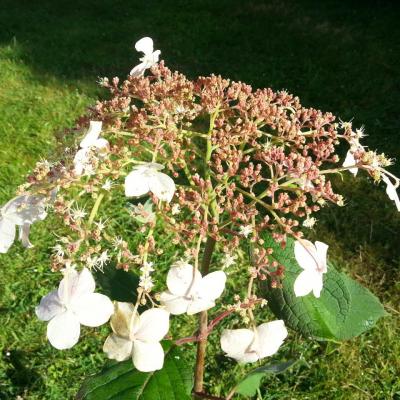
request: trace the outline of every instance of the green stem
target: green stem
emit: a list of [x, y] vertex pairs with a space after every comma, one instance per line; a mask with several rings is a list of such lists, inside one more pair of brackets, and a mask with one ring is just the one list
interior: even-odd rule
[[[194, 393], [202, 393], [203, 391], [204, 377], [205, 361], [207, 341], [208, 331], [208, 318], [207, 311], [202, 311], [199, 316], [199, 331], [198, 335], [200, 339], [197, 346], [197, 352], [195, 369], [194, 378], [195, 379], [194, 386]], [[215, 248], [216, 241], [212, 237], [208, 237], [205, 247], [202, 262], [201, 271], [204, 276], [208, 273], [211, 262], [212, 255]]]
[[97, 198], [95, 203], [91, 211], [88, 222], [88, 227], [90, 228], [98, 211], [100, 204], [104, 197], [104, 193], [100, 193]]

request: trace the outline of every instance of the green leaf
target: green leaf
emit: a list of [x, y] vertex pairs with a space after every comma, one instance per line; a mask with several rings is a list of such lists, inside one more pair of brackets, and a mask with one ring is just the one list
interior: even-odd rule
[[98, 374], [88, 378], [83, 384], [76, 397], [76, 400], [191, 400], [191, 393], [193, 384], [192, 377], [192, 367], [187, 364], [182, 356], [181, 350], [177, 347], [164, 342], [164, 349], [166, 349], [164, 365], [161, 370], [148, 373], [144, 373], [135, 369], [131, 359], [120, 363], [113, 363]]
[[254, 396], [256, 393], [258, 388], [260, 387], [261, 381], [267, 374], [277, 374], [285, 372], [289, 368], [294, 365], [298, 361], [292, 360], [280, 363], [273, 364], [269, 364], [255, 369], [249, 372], [238, 384], [235, 389], [235, 392], [241, 394], [245, 396]]
[[288, 239], [286, 248], [282, 249], [270, 236], [264, 236], [265, 245], [274, 249], [273, 256], [280, 264], [285, 265], [285, 276], [282, 289], [274, 289], [267, 285], [264, 286], [266, 298], [273, 313], [279, 318], [283, 319], [286, 325], [305, 336], [323, 339], [347, 340], [358, 335], [374, 326], [379, 318], [386, 315], [383, 306], [371, 292], [343, 273], [337, 271], [332, 264], [328, 264], [328, 270], [324, 277], [324, 284], [320, 298], [315, 298], [312, 294], [302, 297], [296, 297], [293, 290], [294, 281], [302, 270], [297, 263], [294, 254], [294, 240]]
[[123, 302], [135, 303], [137, 295], [137, 289], [139, 281], [137, 275], [132, 272], [119, 269], [116, 269], [114, 266], [110, 265], [102, 272], [98, 270], [95, 274], [96, 282], [101, 289], [103, 293], [113, 300]]

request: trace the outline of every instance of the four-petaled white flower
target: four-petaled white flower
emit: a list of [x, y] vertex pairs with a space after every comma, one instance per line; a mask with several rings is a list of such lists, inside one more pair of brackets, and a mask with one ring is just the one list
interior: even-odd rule
[[125, 179], [125, 195], [128, 197], [138, 197], [146, 194], [151, 191], [159, 200], [170, 202], [176, 189], [174, 181], [167, 175], [161, 172], [163, 166], [157, 163], [146, 163], [134, 167], [133, 171], [128, 174]]
[[36, 308], [36, 313], [39, 319], [45, 321], [49, 321], [47, 328], [47, 337], [53, 347], [61, 350], [70, 348], [77, 343], [80, 335], [80, 324], [94, 328], [107, 322], [114, 311], [114, 307], [111, 301], [107, 296], [98, 293], [94, 293], [95, 287], [95, 282], [90, 271], [85, 268], [79, 274], [73, 267], [69, 266], [64, 270], [64, 277], [61, 281], [57, 290], [50, 292], [47, 296], [43, 297], [40, 303]]
[[400, 201], [399, 197], [397, 193], [396, 187], [391, 181], [385, 174], [382, 174], [382, 179], [386, 184], [386, 192], [390, 200], [394, 201], [396, 206], [397, 210], [400, 211]]
[[143, 75], [146, 69], [149, 69], [159, 61], [159, 56], [162, 52], [159, 50], [154, 51], [153, 40], [149, 37], [145, 37], [136, 42], [135, 47], [136, 51], [144, 53], [144, 57], [140, 58], [141, 63], [136, 66], [130, 71], [130, 75], [134, 77], [138, 77]]
[[139, 371], [148, 372], [158, 370], [163, 367], [164, 359], [164, 352], [160, 342], [167, 333], [169, 329], [169, 313], [163, 309], [155, 308], [145, 311], [139, 316], [132, 304], [118, 302], [116, 306], [116, 311], [111, 318], [111, 325], [113, 333], [109, 335], [104, 344], [103, 349], [109, 358], [119, 361], [123, 361], [132, 357], [133, 364]]
[[107, 178], [103, 185], [102, 184], [102, 189], [107, 190], [105, 191], [110, 191], [112, 187], [114, 184], [111, 180]]
[[192, 315], [211, 308], [215, 306], [215, 301], [222, 293], [225, 287], [226, 275], [223, 271], [217, 271], [210, 273], [203, 277], [197, 269], [196, 271], [192, 265], [185, 263], [180, 263], [177, 265], [172, 266], [167, 275], [167, 286], [169, 290], [161, 293], [160, 300], [161, 302], [171, 314], [177, 315], [185, 313]]
[[222, 333], [220, 341], [222, 350], [230, 357], [236, 360], [240, 363], [248, 363], [255, 362], [265, 357], [275, 354], [279, 349], [288, 333], [283, 320], [277, 320], [266, 323], [263, 323], [253, 330], [247, 329], [225, 329]]
[[294, 292], [297, 297], [304, 296], [308, 294], [312, 291], [315, 297], [320, 298], [320, 293], [323, 287], [323, 274], [327, 272], [327, 263], [326, 261], [328, 245], [322, 242], [316, 241], [315, 245], [309, 241], [304, 239], [301, 242], [296, 240], [294, 247], [295, 258], [300, 266], [303, 270], [296, 279], [294, 283]]
[[19, 226], [19, 237], [24, 247], [28, 248], [33, 247], [29, 240], [30, 225], [36, 221], [45, 219], [47, 215], [45, 209], [46, 203], [46, 199], [44, 196], [36, 195], [21, 195], [14, 198], [4, 205], [0, 210], [0, 253], [6, 253], [14, 242], [16, 234], [16, 226]]
[[230, 267], [235, 264], [238, 257], [238, 255], [236, 254], [231, 255], [233, 254], [226, 253], [223, 259], [222, 260], [222, 269], [226, 269]]
[[250, 225], [246, 225], [244, 226], [240, 226], [239, 233], [241, 235], [247, 238], [253, 231], [253, 227]]
[[102, 126], [102, 121], [90, 121], [90, 125], [87, 133], [83, 139], [80, 144], [80, 149], [76, 154], [73, 162], [74, 164], [74, 172], [78, 177], [84, 173], [88, 174], [92, 173], [92, 167], [90, 164], [90, 150], [97, 150], [101, 154], [105, 152], [109, 145], [108, 141], [103, 138], [98, 138], [101, 132]]

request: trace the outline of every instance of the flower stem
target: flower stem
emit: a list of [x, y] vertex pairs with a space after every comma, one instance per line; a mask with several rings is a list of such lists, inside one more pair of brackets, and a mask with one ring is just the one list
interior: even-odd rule
[[[207, 311], [201, 311], [199, 318], [199, 341], [197, 347], [197, 352], [194, 376], [194, 389], [195, 395], [198, 399], [200, 397], [195, 393], [202, 393], [203, 391], [204, 376], [205, 362], [206, 351], [208, 331], [208, 320]], [[208, 273], [211, 260], [212, 256], [215, 246], [216, 241], [212, 237], [208, 237], [205, 248], [202, 261], [201, 270], [202, 274], [205, 275]]]
[[91, 211], [88, 222], [88, 227], [90, 228], [98, 211], [99, 207], [104, 196], [104, 193], [100, 193], [97, 198], [95, 203]]

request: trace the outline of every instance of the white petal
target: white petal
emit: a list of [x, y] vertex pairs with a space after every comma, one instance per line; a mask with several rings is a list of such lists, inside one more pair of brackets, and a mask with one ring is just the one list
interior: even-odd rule
[[304, 270], [299, 274], [294, 283], [294, 292], [297, 297], [305, 296], [315, 289], [318, 294], [316, 297], [319, 297], [319, 292], [322, 288], [322, 273], [315, 272], [308, 270]]
[[78, 342], [80, 333], [80, 325], [78, 319], [74, 316], [72, 312], [67, 311], [54, 317], [49, 323], [47, 327], [47, 336], [52, 346], [60, 350], [67, 349], [72, 347]]
[[58, 293], [64, 304], [68, 304], [73, 301], [77, 301], [78, 297], [94, 292], [95, 288], [95, 282], [93, 277], [90, 271], [86, 267], [79, 273], [72, 268], [65, 272], [63, 280], [60, 282], [59, 289]]
[[259, 358], [263, 358], [275, 354], [278, 350], [287, 336], [288, 334], [287, 330], [284, 324], [283, 320], [276, 320], [271, 322], [265, 323], [258, 326], [257, 330], [259, 345]]
[[[353, 153], [349, 150], [346, 155], [345, 161], [343, 163], [343, 167], [349, 167], [355, 165], [356, 163]], [[356, 167], [352, 168], [350, 168], [349, 171], [355, 176], [356, 176], [358, 172], [358, 168]]]
[[98, 293], [90, 293], [81, 296], [71, 302], [71, 308], [81, 324], [87, 326], [92, 327], [96, 327], [101, 325], [107, 322], [110, 318], [114, 311], [114, 307], [112, 301], [106, 296], [102, 294]]
[[150, 189], [149, 188], [149, 177], [144, 174], [143, 170], [134, 170], [127, 175], [125, 179], [125, 195], [128, 197], [136, 197], [144, 195], [148, 193]]
[[151, 192], [159, 199], [163, 201], [170, 202], [172, 199], [176, 189], [175, 184], [172, 178], [165, 174], [160, 172], [158, 172], [149, 178], [149, 187]]
[[296, 260], [302, 269], [307, 270], [314, 270], [314, 271], [318, 269], [318, 257], [316, 247], [310, 241], [303, 239], [300, 244], [300, 241], [296, 241], [294, 247], [294, 251]]
[[240, 357], [236, 358], [236, 359], [240, 364], [249, 363], [253, 363], [259, 360], [260, 357], [259, 356], [256, 351], [249, 351], [245, 353]]
[[80, 144], [81, 148], [84, 148], [97, 145], [96, 144], [96, 142], [100, 134], [102, 127], [102, 122], [100, 121], [90, 121], [90, 125], [88, 131], [83, 139]]
[[122, 337], [129, 338], [130, 328], [130, 324], [131, 320], [135, 307], [130, 303], [121, 302], [117, 302], [115, 307], [115, 311], [111, 318], [110, 324], [113, 330], [118, 336]]
[[327, 270], [327, 251], [329, 247], [328, 245], [322, 242], [316, 240], [315, 245], [318, 257], [319, 269], [319, 271], [325, 273]]
[[109, 142], [107, 140], [103, 138], [100, 138], [95, 141], [94, 146], [99, 150], [104, 150], [108, 148], [109, 146]]
[[153, 52], [151, 56], [153, 65], [159, 61], [159, 57], [161, 53], [161, 51], [159, 50], [157, 50]]
[[63, 313], [64, 309], [60, 301], [57, 290], [54, 290], [47, 295], [42, 298], [39, 305], [36, 307], [35, 311], [38, 318], [43, 321], [48, 321], [53, 318], [58, 314]]
[[77, 152], [73, 161], [74, 165], [74, 173], [78, 176], [82, 175], [83, 172], [88, 162], [89, 156], [88, 158], [89, 153], [89, 149], [88, 148], [84, 148], [82, 149], [81, 149]]
[[14, 223], [8, 218], [0, 218], [0, 253], [7, 253], [7, 252], [13, 243], [15, 239], [16, 233], [16, 228]]
[[89, 269], [85, 268], [80, 272], [79, 276], [76, 287], [75, 287], [73, 295], [74, 297], [82, 295], [88, 293], [93, 293], [95, 289], [95, 281], [92, 274]]
[[139, 340], [135, 340], [133, 343], [133, 353], [132, 357], [135, 367], [140, 371], [145, 372], [149, 372], [162, 369], [164, 361], [164, 352], [162, 347], [160, 343], [156, 342], [150, 343], [143, 342]]
[[186, 299], [185, 298], [181, 296], [177, 296], [167, 291], [161, 293], [160, 297], [160, 301], [163, 306], [165, 306], [166, 310], [170, 313], [174, 315], [178, 315], [182, 314], [186, 312], [190, 303], [190, 300]]
[[135, 47], [136, 51], [141, 52], [142, 52], [146, 55], [151, 55], [149, 54], [153, 53], [153, 40], [149, 37], [145, 37], [136, 42]]
[[143, 76], [143, 75], [147, 68], [147, 63], [140, 63], [131, 70], [129, 75], [133, 77], [138, 77]]
[[107, 338], [103, 346], [103, 350], [107, 355], [108, 358], [113, 359], [120, 362], [128, 359], [132, 354], [133, 347], [133, 343], [129, 340], [122, 338], [115, 334], [110, 334]]
[[317, 274], [314, 279], [313, 293], [316, 298], [320, 298], [320, 294], [323, 288], [323, 274]]
[[74, 289], [77, 285], [77, 284], [79, 277], [79, 273], [75, 270], [76, 269], [70, 268], [64, 272], [64, 277], [60, 282], [58, 290], [58, 295], [60, 299], [63, 304], [68, 304], [73, 294]]
[[168, 273], [167, 278], [167, 285], [170, 292], [175, 295], [182, 296], [188, 294], [188, 291], [193, 292], [198, 284], [201, 280], [201, 275], [199, 271], [195, 270], [193, 266], [189, 264], [184, 265], [176, 266], [171, 267]]
[[215, 306], [215, 302], [211, 300], [207, 299], [196, 298], [190, 302], [189, 303], [187, 310], [187, 314], [189, 315], [193, 315], [202, 311], [204, 311], [214, 307]]
[[386, 188], [386, 192], [390, 200], [394, 201], [396, 206], [397, 210], [400, 211], [400, 200], [395, 187], [391, 181], [386, 175], [382, 175], [382, 180], [386, 183], [387, 187]]
[[220, 341], [222, 350], [226, 353], [227, 356], [235, 359], [239, 361], [243, 359], [245, 355], [246, 351], [252, 342], [254, 338], [254, 331], [247, 329], [237, 329], [231, 330], [226, 328], [222, 333]]
[[25, 224], [19, 227], [19, 239], [21, 240], [22, 244], [25, 248], [30, 248], [34, 247], [30, 241], [29, 240], [30, 225], [32, 225], [28, 223], [25, 223]]
[[214, 300], [220, 297], [225, 288], [226, 278], [226, 274], [222, 271], [217, 271], [210, 273], [203, 277], [200, 282], [198, 286], [197, 291], [198, 295], [203, 299]]
[[136, 338], [142, 341], [148, 342], [152, 342], [159, 341], [168, 333], [169, 327], [169, 312], [163, 309], [157, 308], [152, 308], [154, 309], [147, 310], [140, 315], [140, 323], [138, 329], [134, 334]]

